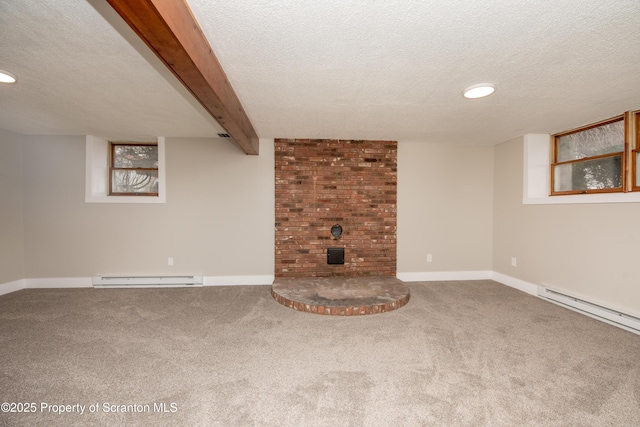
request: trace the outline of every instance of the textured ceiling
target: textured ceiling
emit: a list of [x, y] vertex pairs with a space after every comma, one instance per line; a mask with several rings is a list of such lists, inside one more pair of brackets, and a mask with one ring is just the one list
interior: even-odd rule
[[[640, 108], [640, 4], [638, 0], [601, 1], [567, 0], [556, 2], [545, 0], [323, 0], [239, 0], [231, 1], [187, 0], [260, 137], [385, 139], [476, 144], [494, 144], [528, 132], [552, 133]], [[95, 134], [109, 137], [182, 136], [212, 136], [221, 130], [103, 0], [0, 0], [0, 67], [19, 75], [18, 85], [0, 85], [0, 128], [28, 134]], [[497, 92], [486, 99], [468, 100], [462, 97], [463, 88], [482, 81], [496, 84]]]
[[[618, 114], [640, 106], [640, 0], [605, 1], [571, 0], [558, 1], [540, 0], [279, 0], [214, 2], [205, 0], [188, 0], [191, 7], [261, 137], [381, 138], [386, 139], [443, 141], [461, 143], [496, 143], [528, 132], [554, 132]], [[497, 85], [497, 93], [482, 100], [466, 100], [461, 93], [466, 86], [487, 81]]]
[[24, 134], [92, 134], [113, 139], [141, 140], [156, 136], [214, 136], [223, 129], [202, 108], [104, 0], [0, 0], [0, 68], [10, 71], [19, 77], [16, 85], [0, 85], [0, 128]]

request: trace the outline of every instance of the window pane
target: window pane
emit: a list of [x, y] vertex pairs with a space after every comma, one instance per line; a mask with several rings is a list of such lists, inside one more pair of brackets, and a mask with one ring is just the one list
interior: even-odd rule
[[554, 171], [554, 189], [556, 192], [567, 191], [579, 191], [617, 188], [621, 188], [622, 184], [622, 160], [621, 156], [614, 156], [603, 158], [555, 166]]
[[158, 150], [156, 145], [114, 145], [114, 156], [113, 163], [115, 168], [158, 168]]
[[112, 176], [112, 193], [158, 193], [158, 171], [140, 170], [114, 170]]
[[557, 162], [562, 162], [618, 152], [624, 151], [624, 121], [620, 120], [615, 122], [560, 137], [557, 140]]
[[640, 185], [640, 153], [639, 151], [636, 155], [635, 161], [636, 167], [635, 186], [639, 187]]

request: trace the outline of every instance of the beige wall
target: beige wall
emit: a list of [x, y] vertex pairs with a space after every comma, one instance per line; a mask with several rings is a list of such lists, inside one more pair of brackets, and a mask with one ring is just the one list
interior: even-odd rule
[[[28, 170], [24, 175], [25, 199], [24, 221], [26, 269], [23, 278], [85, 277], [96, 274], [158, 274], [201, 273], [208, 276], [249, 275], [273, 275], [274, 197], [273, 140], [261, 141], [261, 156], [245, 156], [229, 142], [217, 139], [166, 138], [167, 204], [104, 204], [84, 203], [85, 136], [25, 136], [25, 157]], [[491, 270], [492, 265], [493, 147], [469, 147], [438, 144], [400, 142], [398, 150], [398, 272], [461, 271]], [[433, 253], [433, 263], [426, 263], [426, 253]], [[167, 257], [174, 257], [174, 267], [167, 267]]]
[[[273, 141], [261, 141], [261, 156], [245, 156], [228, 141], [214, 139], [168, 138], [166, 144], [167, 204], [90, 204], [84, 202], [85, 137], [22, 136], [0, 130], [0, 239], [0, 284], [24, 278], [84, 277], [99, 273], [146, 274], [202, 273], [206, 276], [227, 276], [272, 275], [274, 270], [274, 196]], [[398, 272], [426, 272], [491, 270], [535, 284], [547, 286], [635, 315], [640, 315], [640, 270], [636, 267], [640, 237], [640, 204], [522, 205], [522, 171], [523, 137], [492, 147], [469, 147], [438, 144], [400, 142], [398, 146]], [[426, 253], [433, 253], [433, 263], [426, 263]], [[174, 257], [175, 266], [167, 267], [168, 256]], [[517, 257], [517, 267], [510, 266], [511, 257]]]
[[[535, 284], [566, 292], [609, 307], [638, 316], [640, 312], [640, 271], [637, 267], [640, 244], [640, 203], [540, 205], [522, 205], [523, 137], [495, 146], [493, 265], [493, 270]], [[511, 257], [517, 257], [517, 267], [512, 267], [510, 263]]]
[[0, 130], [0, 284], [19, 280], [24, 278], [23, 192], [23, 168], [22, 135]]
[[[474, 147], [418, 142], [399, 142], [398, 151], [398, 272], [490, 271], [492, 267], [493, 164], [493, 147]], [[427, 263], [427, 253], [433, 254], [433, 262]]]
[[[25, 160], [29, 173], [25, 174], [25, 210], [26, 278], [84, 277], [96, 274], [169, 274], [198, 273], [207, 276], [224, 276], [273, 275], [274, 212], [273, 141], [261, 141], [261, 156], [246, 156], [226, 139], [166, 138], [167, 204], [118, 204], [84, 203], [85, 170], [85, 137], [25, 136]], [[167, 257], [174, 257], [174, 267], [167, 266]]]

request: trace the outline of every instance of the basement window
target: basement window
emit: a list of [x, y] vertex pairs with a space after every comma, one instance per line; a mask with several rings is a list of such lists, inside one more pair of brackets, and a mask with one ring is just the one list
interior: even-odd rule
[[553, 135], [553, 161], [551, 169], [552, 195], [575, 194], [584, 194], [592, 192], [623, 192], [625, 155], [624, 118], [620, 116], [610, 120], [560, 134]]
[[109, 195], [126, 196], [157, 196], [159, 187], [158, 176], [158, 147], [157, 143], [134, 143], [110, 142]]
[[627, 114], [629, 116], [627, 121], [630, 125], [628, 130], [628, 134], [632, 135], [633, 139], [633, 147], [631, 155], [632, 161], [632, 165], [631, 169], [632, 173], [632, 191], [640, 191], [640, 110]]
[[573, 130], [552, 135], [551, 140], [551, 196], [602, 193], [619, 193], [640, 190], [640, 178], [636, 166], [640, 158], [636, 144], [638, 140], [637, 133], [631, 130], [638, 128], [638, 112], [630, 112], [623, 115]]
[[165, 203], [166, 199], [165, 170], [165, 137], [159, 137], [154, 141], [148, 143], [132, 142], [113, 142], [91, 135], [86, 135], [85, 184], [85, 203]]

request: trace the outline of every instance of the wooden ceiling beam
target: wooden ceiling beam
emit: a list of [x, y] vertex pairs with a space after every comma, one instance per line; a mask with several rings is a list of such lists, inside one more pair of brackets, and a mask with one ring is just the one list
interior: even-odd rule
[[257, 155], [259, 151], [259, 143], [258, 136], [201, 29], [184, 0], [106, 0], [111, 6], [164, 63], [226, 131], [238, 146], [247, 154]]

